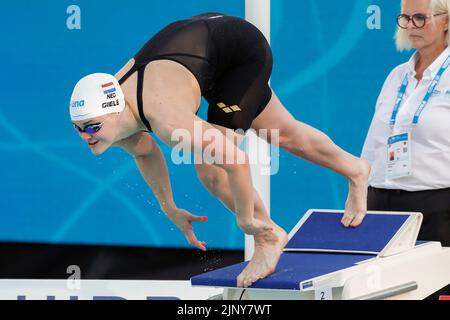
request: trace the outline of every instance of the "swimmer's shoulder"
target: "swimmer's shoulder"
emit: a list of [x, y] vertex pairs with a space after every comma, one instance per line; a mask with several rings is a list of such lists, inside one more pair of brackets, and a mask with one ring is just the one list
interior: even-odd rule
[[165, 98], [171, 101], [177, 100], [183, 103], [190, 103], [199, 104], [201, 99], [201, 92], [199, 84], [194, 75], [183, 65], [177, 62], [169, 60], [157, 60], [149, 63], [145, 69], [144, 82], [144, 99], [150, 101], [157, 97], [158, 99]]
[[130, 70], [134, 67], [135, 63], [135, 59], [133, 58], [131, 58], [115, 75], [115, 77], [118, 81]]
[[126, 138], [121, 140], [114, 143], [113, 146], [121, 148], [126, 151], [131, 155], [135, 157], [147, 155], [152, 153], [154, 147], [155, 141], [147, 132], [142, 131], [134, 134]]

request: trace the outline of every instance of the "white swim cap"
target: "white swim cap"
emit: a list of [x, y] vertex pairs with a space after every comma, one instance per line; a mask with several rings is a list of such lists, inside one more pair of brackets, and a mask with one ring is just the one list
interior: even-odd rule
[[84, 120], [112, 113], [124, 111], [125, 105], [125, 101], [123, 92], [116, 78], [110, 74], [100, 73], [95, 73], [82, 78], [76, 85], [72, 94], [70, 104], [70, 113], [72, 121], [77, 121]]

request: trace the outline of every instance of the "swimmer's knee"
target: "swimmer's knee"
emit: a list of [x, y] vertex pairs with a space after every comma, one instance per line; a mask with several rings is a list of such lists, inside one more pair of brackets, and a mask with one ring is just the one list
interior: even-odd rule
[[220, 189], [220, 183], [221, 175], [215, 170], [209, 170], [207, 169], [203, 170], [199, 169], [197, 171], [197, 176], [204, 186], [213, 194], [217, 194]]
[[299, 127], [295, 125], [290, 125], [280, 129], [278, 138], [278, 143], [279, 147], [290, 152], [298, 154], [303, 154], [308, 152], [309, 146], [308, 138], [302, 135], [299, 131]]
[[[279, 129], [278, 134], [278, 142], [280, 147], [284, 149], [286, 149], [291, 148], [291, 147], [293, 143], [293, 137], [295, 133], [294, 129], [290, 126], [288, 127], [283, 127]], [[275, 140], [271, 137], [272, 139], [270, 140]], [[270, 142], [275, 143], [275, 141]]]

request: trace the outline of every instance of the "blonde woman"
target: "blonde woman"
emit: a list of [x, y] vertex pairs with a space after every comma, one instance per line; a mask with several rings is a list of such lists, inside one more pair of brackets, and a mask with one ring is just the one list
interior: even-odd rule
[[399, 51], [416, 49], [409, 61], [395, 68], [387, 78], [378, 99], [374, 116], [361, 155], [373, 165], [369, 180], [368, 210], [423, 212], [424, 218], [419, 240], [440, 241], [443, 246], [450, 246], [450, 69], [449, 31], [448, 33], [450, 0], [402, 0], [401, 5], [401, 13], [397, 18], [398, 30], [396, 36], [396, 44]]

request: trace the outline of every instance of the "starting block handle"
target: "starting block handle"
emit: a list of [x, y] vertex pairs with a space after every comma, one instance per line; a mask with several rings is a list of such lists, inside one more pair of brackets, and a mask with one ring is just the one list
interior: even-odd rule
[[391, 240], [379, 254], [378, 257], [384, 257], [391, 256], [396, 254], [401, 253], [414, 248], [415, 246], [420, 229], [423, 219], [422, 213], [411, 213], [408, 219]]
[[404, 284], [385, 289], [366, 295], [350, 299], [351, 300], [381, 300], [394, 296], [412, 291], [417, 290], [418, 286], [417, 282], [410, 282]]

